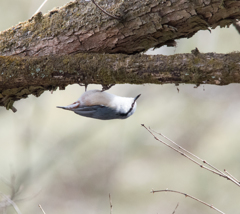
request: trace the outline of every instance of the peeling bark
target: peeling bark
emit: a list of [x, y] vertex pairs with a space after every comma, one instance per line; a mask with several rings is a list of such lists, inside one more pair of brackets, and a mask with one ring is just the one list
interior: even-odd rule
[[58, 56], [26, 57], [25, 58], [8, 56], [0, 57], [0, 73], [2, 74], [0, 78], [0, 99], [2, 99], [0, 105], [8, 107], [7, 109], [12, 108], [13, 102], [22, 98], [26, 98], [29, 94], [33, 94], [39, 96], [46, 90], [56, 90], [57, 88], [64, 89], [67, 85], [75, 83], [96, 84], [119, 84], [124, 83], [137, 84], [152, 83], [156, 84], [171, 83], [179, 84], [180, 83], [189, 83], [198, 85], [203, 84], [208, 84], [223, 85], [231, 83], [240, 83], [240, 66], [239, 61], [240, 57], [240, 53], [222, 54], [211, 53], [203, 54], [196, 52], [196, 54], [178, 54], [169, 56], [159, 55], [149, 55], [137, 54], [133, 55], [115, 54], [86, 54], [82, 53], [74, 55]]

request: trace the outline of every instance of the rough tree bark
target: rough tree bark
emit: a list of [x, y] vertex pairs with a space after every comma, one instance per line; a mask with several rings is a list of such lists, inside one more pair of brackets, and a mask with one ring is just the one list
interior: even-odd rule
[[162, 84], [167, 83], [190, 83], [199, 84], [208, 83], [220, 85], [235, 82], [240, 82], [238, 61], [239, 57], [237, 53], [225, 55], [217, 54], [185, 54], [173, 56], [147, 56], [140, 53], [152, 48], [156, 48], [164, 45], [175, 46], [175, 39], [192, 37], [198, 30], [210, 30], [218, 26], [223, 27], [231, 25], [240, 17], [240, 2], [232, 0], [195, 0], [191, 1], [183, 0], [146, 0], [142, 1], [136, 0], [103, 0], [98, 2], [100, 6], [121, 19], [115, 19], [105, 14], [90, 1], [79, 0], [70, 3], [61, 8], [53, 10], [44, 15], [38, 13], [27, 21], [0, 33], [0, 82], [0, 104], [8, 109], [12, 107], [14, 101], [26, 97], [30, 94], [40, 95], [45, 90], [52, 90], [58, 87], [64, 88], [67, 84], [80, 83], [96, 83], [100, 84], [121, 83], [131, 83], [135, 84], [150, 83]]

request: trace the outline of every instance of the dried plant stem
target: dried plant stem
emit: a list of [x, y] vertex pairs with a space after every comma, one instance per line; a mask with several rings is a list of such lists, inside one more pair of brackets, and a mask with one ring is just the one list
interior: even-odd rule
[[[0, 193], [6, 200], [7, 203], [8, 201], [8, 204], [4, 205], [6, 206], [4, 207], [8, 206], [9, 203], [10, 205], [11, 204], [15, 210], [17, 214], [22, 214], [16, 203], [9, 197], [6, 195], [2, 193]], [[1, 202], [0, 204], [1, 206]]]
[[212, 168], [218, 172], [224, 176], [222, 177], [226, 176], [223, 172], [219, 170], [207, 162], [208, 161], [203, 160], [194, 154], [192, 153], [180, 146], [176, 143], [161, 133], [156, 132], [150, 128], [149, 128], [150, 130], [158, 134], [169, 141], [175, 145], [180, 149], [184, 151], [194, 157], [202, 162]]
[[41, 205], [40, 204], [38, 205], [41, 210], [43, 213], [44, 214], [46, 214]]
[[186, 197], [192, 198], [192, 199], [197, 201], [215, 210], [220, 213], [225, 214], [225, 213], [215, 207], [214, 206], [207, 203], [197, 198], [185, 193], [173, 190], [169, 190], [168, 189], [164, 190], [152, 190], [151, 193], [162, 192], [169, 192], [181, 194], [185, 196]]
[[175, 212], [179, 205], [179, 203], [178, 203], [175, 208], [172, 214], [175, 214]]
[[33, 15], [37, 14], [48, 0], [45, 0], [40, 6], [37, 10]]
[[[225, 169], [224, 172], [218, 169], [206, 161], [193, 154], [187, 150], [180, 146], [176, 143], [162, 134], [154, 131], [154, 132], [158, 134], [169, 141], [174, 144], [177, 148], [174, 147], [162, 140], [155, 136], [150, 128], [148, 128], [143, 124], [141, 125], [158, 141], [162, 143], [180, 154], [196, 164], [202, 168], [207, 170], [213, 173], [225, 178], [229, 180], [235, 184], [240, 187], [240, 182], [226, 171]], [[199, 161], [203, 162], [201, 163], [197, 162]], [[180, 149], [182, 150], [179, 150]], [[191, 156], [193, 157], [190, 157]], [[198, 160], [195, 160], [196, 159]], [[204, 164], [206, 165], [203, 165]]]
[[112, 206], [113, 208], [112, 204], [111, 195], [109, 192], [109, 196], [110, 210], [110, 214], [112, 214]]
[[11, 180], [9, 181], [6, 179], [2, 177], [0, 177], [0, 181], [4, 182], [10, 189], [11, 190], [11, 194], [9, 196], [5, 194], [0, 192], [0, 195], [2, 195], [2, 200], [0, 200], [0, 209], [3, 208], [3, 212], [5, 211], [8, 206], [12, 206], [18, 214], [21, 214], [21, 212], [16, 203], [17, 202], [25, 200], [27, 200], [31, 199], [37, 195], [40, 191], [36, 194], [32, 196], [24, 198], [17, 198], [16, 200], [16, 196], [20, 196], [19, 195], [21, 191], [21, 189], [19, 186], [17, 189], [16, 184], [16, 177], [14, 173], [12, 173], [11, 176]]
[[225, 169], [224, 168], [224, 172], [238, 183], [240, 184], [240, 181], [232, 175]]

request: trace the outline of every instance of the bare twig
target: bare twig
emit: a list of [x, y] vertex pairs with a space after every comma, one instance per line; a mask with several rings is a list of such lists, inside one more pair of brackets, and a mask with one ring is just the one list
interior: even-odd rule
[[37, 10], [33, 15], [37, 14], [48, 0], [45, 0], [40, 6]]
[[16, 187], [15, 182], [16, 178], [13, 172], [11, 176], [11, 181], [9, 181], [6, 179], [2, 177], [1, 176], [1, 180], [8, 186], [9, 186], [9, 187], [11, 191], [11, 195], [9, 196], [3, 193], [0, 193], [2, 195], [3, 199], [3, 200], [0, 201], [0, 207], [5, 208], [9, 206], [11, 206], [15, 209], [16, 213], [21, 214], [21, 212], [17, 205], [14, 201], [15, 196], [19, 193], [19, 189], [16, 189]]
[[110, 214], [112, 214], [112, 205], [111, 194], [109, 192], [109, 196], [110, 210]]
[[10, 188], [11, 192], [10, 199], [13, 200], [18, 193], [19, 195], [20, 189], [18, 189], [20, 188], [16, 189], [16, 177], [14, 173], [12, 173], [11, 176], [11, 180], [9, 181], [5, 178], [4, 177], [0, 177], [0, 180], [4, 183]]
[[151, 193], [162, 192], [171, 192], [181, 194], [185, 196], [186, 197], [192, 198], [193, 199], [213, 209], [220, 213], [225, 214], [225, 213], [215, 207], [214, 206], [207, 203], [197, 198], [185, 193], [173, 190], [169, 190], [167, 189], [165, 190], [152, 190]]
[[179, 203], [178, 203], [175, 208], [172, 214], [175, 214], [175, 212], [179, 205]]
[[31, 199], [37, 196], [41, 190], [39, 191], [34, 195], [23, 198], [17, 198], [16, 200], [16, 196], [18, 196], [22, 189], [16, 187], [16, 177], [14, 173], [12, 171], [10, 181], [7, 179], [3, 177], [0, 177], [0, 180], [6, 184], [10, 189], [11, 193], [8, 195], [5, 194], [0, 192], [0, 194], [2, 197], [0, 201], [0, 210], [2, 207], [3, 214], [6, 211], [7, 207], [12, 206], [18, 214], [21, 214], [21, 212], [18, 207], [16, 203], [17, 202]]
[[[202, 168], [206, 168], [205, 169], [219, 175], [220, 174], [211, 169], [205, 166], [200, 164], [195, 160], [189, 156], [179, 150], [172, 146], [160, 139], [155, 136], [150, 129], [148, 129], [143, 123], [142, 125], [143, 127], [148, 130], [150, 134], [152, 134], [155, 139], [160, 142], [172, 149], [174, 150], [188, 159], [198, 165]], [[177, 146], [180, 148], [183, 148], [179, 146]], [[175, 142], [174, 144], [176, 144]], [[223, 176], [222, 174], [221, 176]]]
[[99, 6], [95, 1], [96, 0], [92, 0], [93, 3], [103, 12], [109, 16], [115, 19], [120, 20], [121, 20], [121, 17], [115, 16], [109, 13]]
[[[211, 172], [227, 179], [231, 181], [235, 184], [240, 187], [240, 184], [238, 180], [229, 175], [229, 174], [218, 169], [206, 161], [193, 154], [182, 147], [180, 146], [176, 143], [162, 134], [161, 133], [157, 133], [175, 145], [177, 148], [174, 147], [162, 140], [156, 137], [151, 129], [146, 127], [144, 124], [141, 125], [158, 141], [162, 143], [180, 154], [196, 164], [202, 168], [203, 168]], [[198, 160], [201, 161], [203, 164], [200, 163], [197, 160]], [[193, 156], [195, 158], [190, 157], [189, 155]], [[183, 150], [184, 151], [180, 151], [179, 149]], [[198, 159], [196, 160], [194, 159]], [[205, 166], [206, 164], [207, 166]]]
[[17, 214], [22, 214], [20, 210], [16, 204], [11, 198], [6, 195], [2, 193], [0, 193], [6, 200], [6, 202], [8, 202], [8, 204], [7, 203], [6, 204], [5, 202], [6, 206], [10, 206], [8, 205], [9, 203], [11, 205], [12, 205], [15, 210]]
[[46, 214], [41, 205], [40, 204], [38, 205], [41, 210], [43, 213], [44, 214]]
[[228, 173], [228, 177], [229, 176], [233, 179], [240, 184], [240, 181], [232, 175], [225, 169], [224, 170], [224, 171], [227, 175]]
[[155, 131], [150, 128], [149, 129], [153, 132], [154, 132], [158, 134], [169, 141], [175, 145], [180, 149], [184, 151], [197, 159], [207, 165], [212, 168], [224, 176], [222, 177], [224, 177], [227, 175], [225, 174], [221, 171], [215, 167], [210, 164], [206, 161], [200, 158], [194, 154], [192, 153], [180, 146], [176, 143], [161, 133], [159, 133]]
[[16, 178], [14, 174], [15, 173], [12, 173], [11, 180], [11, 187], [10, 185], [11, 191], [11, 199], [13, 200], [17, 192], [16, 191], [15, 184]]

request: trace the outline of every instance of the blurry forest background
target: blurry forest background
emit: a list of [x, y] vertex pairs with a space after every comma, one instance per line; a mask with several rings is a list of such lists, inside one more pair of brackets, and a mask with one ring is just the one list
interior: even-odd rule
[[[152, 85], [116, 85], [108, 92], [123, 96], [134, 97], [141, 93], [136, 113], [128, 119], [122, 120], [103, 121], [81, 117], [73, 113], [56, 108], [57, 105], [66, 105], [72, 103], [84, 92], [84, 88], [77, 85], [68, 86], [65, 91], [46, 92], [38, 98], [33, 96], [15, 103], [17, 114], [0, 107], [0, 178], [10, 180], [13, 173], [16, 177], [16, 182], [21, 185], [21, 193], [18, 198], [31, 197], [21, 202], [16, 202], [23, 214], [42, 213], [37, 204], [41, 204], [47, 214], [82, 213], [93, 214], [110, 213], [108, 193], [111, 193], [114, 214], [133, 213], [143, 214], [150, 213], [172, 213], [179, 201], [179, 206], [175, 213], [217, 213], [213, 210], [184, 196], [168, 193], [160, 193], [150, 194], [151, 189], [174, 189], [193, 195], [215, 206], [226, 213], [239, 213], [240, 206], [239, 202], [240, 192], [238, 187], [225, 179], [203, 170], [172, 150], [154, 140], [152, 136], [141, 126], [142, 123], [174, 140], [182, 146], [221, 169], [226, 169], [240, 179], [240, 141], [239, 137], [240, 123], [240, 84], [222, 86], [200, 85], [197, 89], [192, 85]], [[147, 54], [165, 54], [188, 53], [196, 47], [202, 52], [209, 52], [226, 53], [240, 50], [240, 36], [232, 25], [230, 28], [216, 29], [210, 31], [201, 31], [191, 38], [178, 40], [177, 48], [164, 47], [154, 51], [148, 51]], [[30, 18], [44, 0], [0, 0], [0, 32]], [[41, 11], [45, 13], [54, 7], [63, 6], [68, 0], [49, 0]], [[0, 179], [0, 192], [7, 195], [11, 194], [11, 189]], [[100, 85], [90, 85], [88, 89], [100, 89]], [[14, 208], [8, 208], [6, 213], [15, 213]]]

